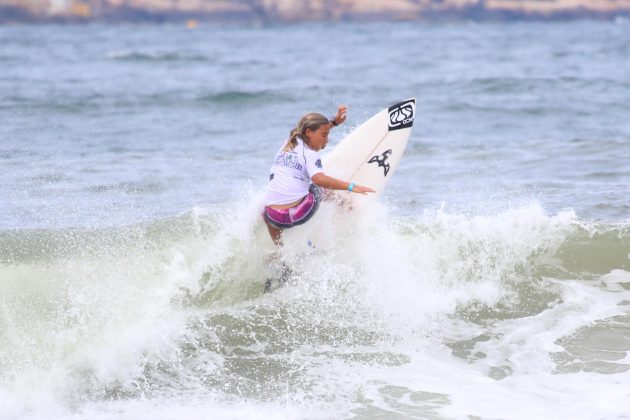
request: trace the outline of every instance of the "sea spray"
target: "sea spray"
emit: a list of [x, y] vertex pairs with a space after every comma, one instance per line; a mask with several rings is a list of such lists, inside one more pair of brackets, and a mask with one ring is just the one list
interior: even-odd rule
[[[472, 401], [447, 385], [451, 374], [477, 382], [476, 395], [497, 389], [493, 381], [511, 381], [525, 396], [500, 392], [518, 408], [536, 396], [526, 385], [530, 379], [542, 387], [553, 373], [583, 370], [607, 372], [624, 371], [624, 362], [571, 362], [565, 354], [580, 356], [581, 336], [588, 340], [590, 322], [622, 316], [627, 262], [595, 253], [591, 265], [575, 265], [569, 254], [573, 249], [588, 250], [589, 240], [598, 249], [627, 244], [627, 227], [589, 223], [569, 211], [549, 216], [538, 203], [487, 216], [468, 216], [441, 209], [427, 210], [416, 216], [395, 216], [382, 204], [348, 212], [326, 202], [311, 223], [286, 233], [286, 247], [279, 253], [297, 272], [296, 280], [269, 294], [263, 293], [265, 256], [276, 251], [259, 217], [260, 196], [217, 210], [198, 208], [169, 219], [125, 227], [93, 230], [10, 231], [2, 234], [1, 350], [3, 399], [15, 417], [41, 416], [40, 404], [57, 408], [59, 415], [120, 412], [131, 418], [138, 408], [122, 402], [147, 400], [188, 413], [250, 400], [238, 413], [259, 408], [273, 417], [280, 406], [299, 414], [326, 417], [326, 413], [365, 413], [381, 410], [391, 413], [457, 413]], [[471, 404], [467, 412], [497, 415], [489, 406]], [[191, 392], [198, 403], [181, 408]], [[23, 244], [27, 252], [16, 252], [15, 243]], [[628, 349], [622, 346], [614, 349], [622, 357]], [[596, 379], [606, 388], [606, 379]], [[308, 238], [316, 248], [305, 245]]]

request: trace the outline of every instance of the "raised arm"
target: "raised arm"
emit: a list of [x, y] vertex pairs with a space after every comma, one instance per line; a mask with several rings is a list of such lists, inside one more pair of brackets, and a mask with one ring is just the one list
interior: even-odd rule
[[336, 115], [330, 119], [330, 123], [331, 127], [334, 127], [341, 124], [346, 120], [347, 116], [347, 109], [348, 109], [346, 105], [340, 105], [338, 108]]

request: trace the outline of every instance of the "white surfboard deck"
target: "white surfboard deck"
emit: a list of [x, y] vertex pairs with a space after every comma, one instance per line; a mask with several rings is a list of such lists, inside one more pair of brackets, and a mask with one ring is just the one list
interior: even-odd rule
[[[380, 112], [355, 129], [334, 148], [331, 153], [323, 158], [323, 165], [325, 173], [330, 176], [372, 188], [377, 192], [368, 196], [373, 197], [379, 195], [395, 172], [404, 152], [410, 136], [415, 116], [415, 97], [395, 104]], [[353, 203], [357, 204], [359, 194], [352, 194]]]

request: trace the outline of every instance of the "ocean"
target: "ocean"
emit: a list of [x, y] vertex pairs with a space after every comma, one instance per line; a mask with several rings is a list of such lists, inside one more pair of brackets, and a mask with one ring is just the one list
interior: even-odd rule
[[[178, 24], [0, 26], [0, 410], [0, 419], [619, 419], [630, 416], [630, 21], [619, 19], [613, 22], [477, 23], [313, 23], [268, 26], [202, 25], [193, 30]], [[296, 270], [287, 285], [263, 294], [265, 278], [277, 255], [259, 214], [273, 154], [303, 114], [312, 111], [333, 115], [338, 104], [349, 105], [348, 122], [332, 131], [328, 151], [354, 128], [382, 109], [409, 96], [417, 99], [417, 114], [408, 148], [384, 194], [371, 205], [348, 212], [325, 202], [314, 219], [286, 233], [280, 257]]]

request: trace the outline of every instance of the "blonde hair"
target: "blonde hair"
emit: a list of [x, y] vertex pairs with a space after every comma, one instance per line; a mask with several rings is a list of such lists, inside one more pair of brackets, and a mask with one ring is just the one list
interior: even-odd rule
[[309, 144], [305, 134], [307, 129], [313, 130], [317, 130], [323, 125], [331, 123], [324, 115], [317, 113], [308, 113], [302, 117], [295, 128], [291, 130], [289, 139], [284, 148], [285, 151], [293, 149], [297, 144], [297, 139], [298, 137]]

